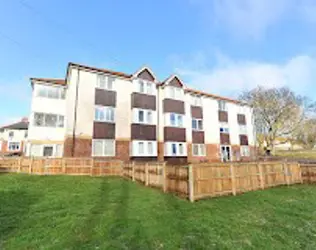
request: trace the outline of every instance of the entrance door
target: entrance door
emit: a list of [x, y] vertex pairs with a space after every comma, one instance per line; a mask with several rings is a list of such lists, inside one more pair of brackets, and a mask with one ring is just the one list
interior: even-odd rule
[[229, 146], [221, 146], [221, 158], [223, 162], [231, 161], [231, 147]]

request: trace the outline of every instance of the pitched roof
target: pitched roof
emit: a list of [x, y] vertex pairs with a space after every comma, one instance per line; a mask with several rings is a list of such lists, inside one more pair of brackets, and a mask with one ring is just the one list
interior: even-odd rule
[[118, 76], [126, 78], [130, 78], [133, 76], [130, 74], [128, 74], [121, 72], [114, 71], [106, 69], [93, 67], [79, 64], [70, 62], [68, 65], [68, 69], [71, 66], [77, 67], [83, 69], [94, 71], [100, 72], [104, 73]]
[[49, 83], [61, 85], [65, 85], [66, 83], [67, 82], [63, 79], [59, 79], [47, 78], [30, 78], [31, 81], [37, 81]]
[[27, 130], [28, 128], [28, 126], [29, 122], [25, 119], [23, 119], [20, 121], [12, 124], [6, 125], [0, 128], [0, 131], [3, 131], [5, 129], [16, 129]]

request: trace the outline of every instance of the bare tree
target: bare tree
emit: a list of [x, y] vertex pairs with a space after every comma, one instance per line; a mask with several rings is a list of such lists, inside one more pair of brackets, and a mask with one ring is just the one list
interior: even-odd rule
[[299, 128], [310, 113], [315, 111], [315, 104], [313, 103], [307, 98], [296, 94], [288, 88], [284, 87], [280, 88], [268, 88], [258, 87], [254, 89], [243, 93], [240, 97], [241, 100], [246, 102], [254, 108], [254, 118], [257, 134], [263, 137], [268, 147], [272, 150], [274, 145], [275, 139], [278, 137], [286, 137], [291, 138], [292, 134]]
[[304, 149], [311, 149], [315, 146], [316, 142], [316, 119], [314, 118], [310, 118], [312, 119], [308, 119], [303, 122], [299, 129], [297, 129], [293, 135], [293, 139], [294, 139], [296, 143], [300, 144]]

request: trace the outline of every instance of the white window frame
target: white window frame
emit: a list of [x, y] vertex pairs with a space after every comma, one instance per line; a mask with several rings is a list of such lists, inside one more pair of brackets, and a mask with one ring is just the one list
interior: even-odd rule
[[[230, 131], [228, 123], [220, 123], [220, 129], [219, 127], [220, 133], [229, 134]], [[225, 131], [220, 131], [223, 129]]]
[[[150, 81], [142, 79], [137, 79], [136, 84], [136, 92], [138, 92], [144, 94], [151, 95], [155, 95], [155, 90], [156, 84]], [[143, 88], [141, 88], [141, 85], [143, 85]]]
[[[32, 123], [34, 127], [41, 127], [58, 128], [64, 128], [65, 126], [65, 116], [57, 114], [50, 113], [34, 112], [32, 116]], [[46, 122], [46, 116], [48, 116], [51, 115], [56, 116], [56, 122], [55, 126], [47, 125]], [[38, 125], [36, 124], [36, 120], [35, 118], [36, 114], [41, 115], [43, 115], [43, 121], [42, 119], [43, 125]]]
[[[92, 142], [92, 156], [95, 157], [114, 157], [116, 154], [116, 141], [113, 139], [93, 139]], [[102, 144], [102, 151], [103, 151], [101, 155], [96, 155], [94, 152], [94, 143], [98, 141], [99, 142], [101, 141], [103, 145]], [[113, 152], [112, 154], [108, 154], [108, 155], [105, 153], [106, 149], [105, 151], [105, 146], [104, 144], [107, 142], [112, 142], [113, 144]]]
[[[103, 89], [113, 91], [114, 89], [114, 85], [113, 85], [115, 78], [112, 76], [107, 75], [103, 74], [99, 74], [98, 73], [97, 78], [96, 88], [101, 89]], [[103, 77], [104, 81], [105, 81], [104, 86], [101, 85], [101, 81]]]
[[[38, 84], [36, 87], [36, 97], [46, 98], [53, 99], [61, 99], [61, 100], [65, 99], [66, 93], [66, 88], [64, 87], [56, 86], [52, 85]], [[58, 91], [55, 92], [57, 93], [56, 97], [53, 97], [49, 95], [49, 90], [51, 90], [52, 92], [53, 89]], [[42, 94], [43, 93], [45, 94]]]
[[[195, 156], [206, 156], [206, 145], [204, 144], [192, 144], [192, 155]], [[198, 152], [199, 153], [195, 154], [195, 149], [194, 151], [195, 146], [198, 150]]]
[[[192, 118], [192, 122], [191, 127], [192, 125], [192, 130], [197, 131], [203, 131], [204, 129], [203, 119]], [[196, 121], [197, 126], [195, 129], [193, 126], [193, 121]], [[202, 123], [202, 128], [199, 128], [199, 121], [203, 122]]]
[[[7, 147], [7, 151], [12, 152], [21, 151], [21, 142], [17, 141], [8, 141]], [[18, 149], [12, 150], [10, 148], [10, 144], [18, 144]]]
[[[133, 123], [140, 124], [148, 124], [150, 125], [155, 124], [156, 119], [155, 118], [156, 112], [153, 110], [148, 109], [144, 109], [134, 108], [133, 111]], [[143, 112], [143, 121], [140, 121], [139, 117], [139, 113], [142, 112]], [[149, 119], [150, 117], [151, 119], [151, 120]]]
[[239, 125], [239, 134], [243, 135], [247, 135], [247, 126], [245, 125]]
[[168, 86], [165, 88], [166, 92], [166, 98], [177, 100], [183, 100], [184, 96], [184, 93], [182, 88], [172, 86]]
[[[131, 155], [135, 157], [156, 157], [157, 155], [157, 141], [149, 140], [134, 140], [130, 142], [131, 148]], [[143, 151], [140, 151], [140, 145], [142, 145], [143, 149]], [[150, 152], [149, 150], [151, 146], [152, 151]]]
[[202, 97], [197, 95], [191, 95], [191, 102], [193, 106], [196, 106], [201, 107], [202, 105]]
[[240, 153], [241, 157], [249, 157], [250, 155], [250, 147], [245, 145], [241, 146], [240, 147]]
[[[177, 127], [181, 128], [185, 127], [185, 115], [181, 114], [173, 113], [165, 113], [166, 119], [166, 124], [171, 127]], [[173, 115], [175, 119], [174, 118], [174, 123], [173, 123], [171, 118]], [[181, 121], [181, 122], [178, 121], [182, 120]]]
[[218, 100], [218, 107], [220, 111], [228, 111], [227, 102], [223, 100]]
[[[111, 123], [115, 123], [115, 108], [110, 106], [105, 106], [95, 105], [94, 112], [94, 121], [100, 122]], [[97, 117], [96, 109], [97, 111], [97, 109], [102, 110], [103, 110], [104, 114], [104, 119], [101, 119], [99, 114], [99, 117]], [[107, 119], [107, 112], [111, 112], [109, 111], [113, 112], [113, 120], [109, 119]]]
[[[55, 144], [44, 144], [46, 145], [42, 145], [42, 147], [41, 151], [42, 151], [41, 155], [44, 157], [51, 158], [55, 157], [56, 151]], [[52, 155], [50, 156], [44, 156], [44, 151], [45, 147], [52, 147], [53, 151], [52, 149]]]
[[[165, 156], [173, 157], [178, 157], [187, 156], [187, 144], [184, 142], [165, 142], [164, 147], [165, 148], [164, 153]], [[176, 151], [177, 152], [173, 153], [173, 148], [175, 144], [175, 147]], [[180, 154], [181, 145], [182, 145], [182, 154]]]

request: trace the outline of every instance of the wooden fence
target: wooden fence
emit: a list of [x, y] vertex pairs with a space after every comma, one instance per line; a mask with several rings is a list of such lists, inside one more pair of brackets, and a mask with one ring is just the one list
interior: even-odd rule
[[300, 164], [302, 173], [302, 178], [304, 183], [316, 183], [316, 164], [304, 163], [304, 164], [302, 163]]
[[310, 182], [316, 181], [316, 165], [310, 166], [302, 166], [302, 170], [298, 163], [284, 162], [262, 162], [240, 163], [206, 163], [183, 166], [172, 166], [159, 163], [125, 163], [118, 161], [110, 161], [98, 160], [90, 158], [62, 158], [58, 159], [24, 158], [12, 158], [8, 159], [0, 160], [0, 171], [5, 172], [13, 172], [34, 174], [53, 175], [61, 174], [74, 175], [108, 176], [111, 175], [122, 176], [141, 183], [144, 185], [156, 187], [166, 192], [170, 192], [175, 193], [180, 196], [188, 198], [191, 202], [200, 199], [225, 195], [236, 195], [240, 193], [282, 185], [288, 185], [298, 183], [302, 183], [303, 180]]

